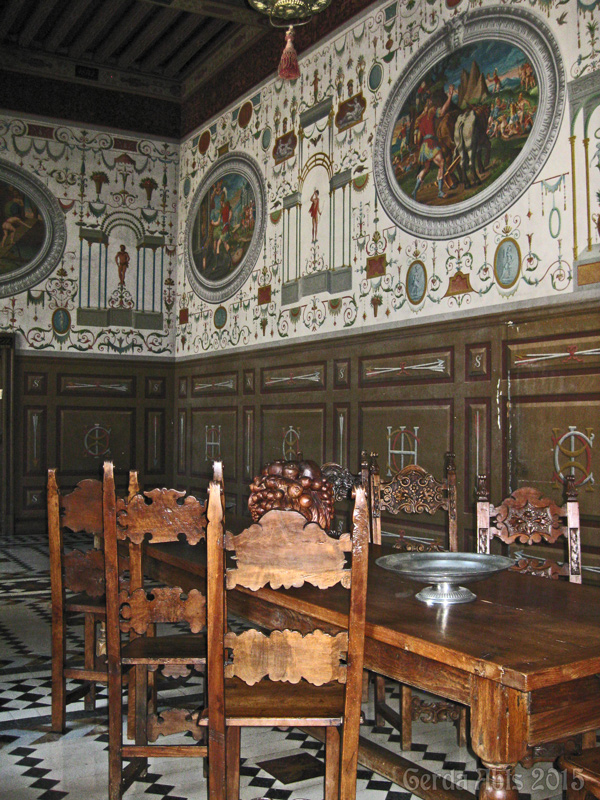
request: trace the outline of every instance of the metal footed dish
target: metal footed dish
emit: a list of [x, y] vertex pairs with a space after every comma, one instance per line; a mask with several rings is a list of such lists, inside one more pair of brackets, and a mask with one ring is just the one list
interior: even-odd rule
[[379, 566], [394, 572], [407, 579], [431, 585], [415, 594], [418, 600], [429, 604], [443, 604], [447, 605], [470, 602], [476, 598], [475, 594], [460, 584], [478, 581], [509, 568], [514, 562], [508, 557], [486, 554], [437, 552], [427, 553], [395, 553], [380, 557], [376, 562]]

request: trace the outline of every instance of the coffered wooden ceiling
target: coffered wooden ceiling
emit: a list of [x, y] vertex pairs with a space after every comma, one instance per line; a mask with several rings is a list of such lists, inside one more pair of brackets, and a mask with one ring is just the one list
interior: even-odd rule
[[184, 99], [199, 85], [271, 30], [268, 20], [250, 8], [244, 0], [4, 0], [0, 4], [0, 65], [3, 69], [168, 99]]

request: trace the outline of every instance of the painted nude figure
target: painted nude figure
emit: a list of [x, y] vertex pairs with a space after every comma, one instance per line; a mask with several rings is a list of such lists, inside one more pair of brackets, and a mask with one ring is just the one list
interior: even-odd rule
[[424, 109], [415, 121], [415, 130], [419, 136], [421, 143], [418, 160], [422, 167], [417, 176], [416, 183], [411, 196], [416, 199], [417, 193], [432, 164], [438, 167], [437, 179], [438, 189], [438, 197], [442, 198], [446, 196], [443, 190], [443, 180], [445, 163], [441, 147], [435, 133], [436, 120], [446, 114], [450, 105], [454, 92], [454, 86], [450, 84], [447, 98], [442, 108], [436, 108], [431, 97], [427, 98]]
[[319, 190], [315, 189], [311, 197], [311, 204], [309, 208], [309, 213], [312, 220], [312, 241], [316, 241], [317, 239], [319, 217], [322, 212], [320, 208]]
[[17, 216], [12, 216], [5, 220], [2, 225], [3, 237], [0, 247], [4, 246], [8, 239], [10, 240], [7, 244], [14, 245], [14, 237], [18, 226], [22, 226], [28, 228], [32, 227], [32, 225], [25, 222]]
[[119, 282], [120, 286], [125, 284], [125, 275], [130, 262], [130, 257], [126, 249], [124, 244], [120, 244], [120, 249], [115, 258], [115, 262], [118, 268]]

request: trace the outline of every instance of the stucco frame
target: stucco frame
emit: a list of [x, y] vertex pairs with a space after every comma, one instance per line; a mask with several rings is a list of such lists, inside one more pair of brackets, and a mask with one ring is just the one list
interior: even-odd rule
[[[565, 106], [566, 88], [564, 69], [557, 42], [543, 19], [524, 9], [511, 6], [475, 10], [454, 18], [422, 48], [413, 57], [402, 72], [385, 104], [374, 147], [374, 177], [377, 191], [386, 212], [396, 225], [405, 231], [427, 238], [449, 238], [472, 232], [500, 215], [524, 193], [542, 169], [554, 146], [562, 121]], [[532, 130], [522, 151], [498, 179], [479, 193], [464, 201], [446, 206], [432, 206], [421, 204], [403, 192], [395, 179], [391, 157], [391, 143], [395, 121], [411, 91], [438, 61], [455, 49], [490, 38], [503, 40], [520, 48], [530, 60], [538, 79], [540, 99]]]
[[38, 284], [51, 274], [61, 259], [66, 245], [67, 234], [64, 215], [56, 199], [44, 183], [34, 175], [11, 163], [0, 159], [0, 180], [13, 185], [31, 199], [41, 214], [45, 227], [45, 237], [39, 252], [30, 262], [0, 278], [0, 298], [18, 294]]
[[[194, 292], [200, 297], [210, 303], [220, 303], [234, 295], [246, 281], [255, 266], [262, 248], [266, 223], [266, 192], [263, 178], [258, 164], [254, 159], [241, 152], [233, 152], [219, 160], [207, 173], [194, 194], [186, 222], [184, 237], [184, 253], [186, 273]], [[192, 255], [192, 230], [202, 199], [213, 183], [230, 172], [240, 173], [246, 178], [252, 187], [255, 197], [255, 227], [250, 245], [243, 259], [233, 273], [219, 281], [210, 281], [203, 278], [198, 271]]]

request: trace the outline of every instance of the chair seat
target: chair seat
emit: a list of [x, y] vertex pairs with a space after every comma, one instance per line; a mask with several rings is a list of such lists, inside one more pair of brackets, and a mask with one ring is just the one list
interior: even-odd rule
[[127, 644], [122, 647], [122, 662], [129, 665], [138, 664], [175, 664], [206, 663], [206, 638], [204, 634], [183, 634], [156, 637], [146, 636], [130, 640]]
[[225, 705], [227, 725], [238, 726], [282, 726], [300, 724], [304, 726], [340, 726], [343, 722], [345, 686], [339, 683], [330, 683], [319, 686], [312, 685], [303, 680], [294, 684], [264, 679], [253, 685], [248, 685], [237, 678], [225, 680]]
[[82, 593], [67, 598], [65, 602], [65, 611], [72, 613], [92, 613], [100, 617], [106, 617], [105, 599], [104, 596], [98, 597], [92, 597], [86, 594]]

